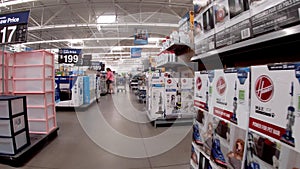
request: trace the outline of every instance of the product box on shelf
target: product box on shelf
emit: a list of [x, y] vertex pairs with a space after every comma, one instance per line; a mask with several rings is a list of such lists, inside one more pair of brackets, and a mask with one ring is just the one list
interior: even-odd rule
[[90, 77], [88, 76], [83, 76], [83, 104], [90, 104], [91, 102], [90, 87]]
[[267, 137], [266, 136], [256, 132], [251, 131], [248, 133], [247, 146], [246, 161], [245, 163], [247, 168], [254, 168], [254, 169], [258, 168], [262, 169], [267, 168], [292, 169], [296, 169], [300, 168], [300, 164], [299, 161], [300, 157], [300, 153], [283, 144], [282, 142], [276, 141]]
[[252, 20], [253, 29], [253, 33], [255, 36], [272, 31], [280, 30], [287, 27], [291, 25], [298, 24], [299, 22], [299, 12], [300, 2], [296, 0], [293, 1], [289, 0], [258, 0], [260, 1], [254, 0], [256, 1], [251, 1], [250, 6], [252, 15], [251, 22]]
[[243, 168], [245, 160], [246, 150], [246, 145], [247, 131], [239, 127], [221, 119], [218, 117], [205, 111], [199, 110], [197, 114], [196, 121], [193, 127], [193, 144], [196, 144], [200, 151], [201, 161], [201, 166], [209, 166], [213, 168], [229, 168], [238, 169]]
[[[228, 7], [229, 18], [226, 22], [225, 25], [226, 29], [218, 29], [216, 32], [216, 48], [218, 48], [236, 43], [249, 38], [252, 37], [251, 27], [250, 16], [249, 4], [249, 0], [230, 0], [228, 1], [229, 9]], [[220, 11], [222, 13], [225, 8]], [[224, 6], [227, 4], [224, 2], [222, 2], [226, 4]], [[217, 15], [216, 18], [218, 17]]]
[[165, 117], [165, 100], [164, 98], [165, 94], [164, 81], [164, 77], [162, 77], [160, 73], [154, 73], [151, 78], [150, 83], [150, 93], [149, 102], [150, 102], [148, 110], [152, 119], [156, 119], [160, 117]]
[[83, 103], [83, 77], [81, 76], [56, 76], [55, 79], [56, 86], [55, 91], [55, 98], [56, 106], [67, 107], [78, 107], [82, 105]]
[[300, 106], [299, 102], [300, 96], [300, 63], [288, 63], [284, 64], [274, 64], [251, 67], [251, 98], [250, 117], [249, 128], [254, 131], [294, 150], [300, 153], [300, 135], [296, 134], [300, 127]]
[[[178, 89], [177, 85], [179, 80], [178, 78], [165, 78], [165, 93], [164, 97], [165, 103], [165, 114], [168, 115], [174, 115], [178, 113], [178, 97], [181, 97], [178, 94]], [[181, 102], [180, 105], [181, 107]]]
[[201, 13], [206, 9], [211, 6], [214, 0], [193, 0], [194, 10], [195, 16], [196, 16]]
[[212, 128], [214, 132], [212, 138], [211, 143], [206, 145], [212, 145], [207, 149], [211, 149], [210, 154], [212, 158], [212, 162], [219, 166], [225, 166], [229, 168], [234, 168], [236, 169], [243, 168], [245, 159], [246, 145], [247, 135], [249, 120], [249, 110], [250, 68], [234, 68], [230, 69], [224, 69], [214, 70], [214, 79], [212, 85], [211, 107], [212, 113], [212, 117], [210, 120], [206, 121], [208, 128]]
[[200, 153], [197, 147], [196, 148], [194, 144], [192, 144], [191, 152], [191, 156], [190, 165], [191, 165], [193, 169], [198, 169], [199, 167], [199, 157]]
[[232, 123], [245, 130], [247, 130], [249, 122], [248, 120], [249, 114], [249, 98], [250, 90], [249, 92], [250, 86], [250, 68], [231, 68], [233, 69], [215, 70], [215, 80], [213, 84], [212, 100], [213, 114], [231, 123]]
[[212, 84], [215, 78], [214, 77], [214, 70], [207, 71], [205, 70], [206, 71], [195, 72], [194, 85], [194, 106], [204, 111], [206, 111], [212, 113], [211, 100], [211, 96], [213, 88], [212, 89]]
[[214, 12], [214, 16], [215, 22], [216, 32], [218, 32], [225, 29], [226, 27], [226, 22], [228, 22], [229, 18], [229, 7], [228, 0], [218, 0], [214, 2], [214, 7], [213, 5]]
[[181, 106], [180, 111], [181, 113], [185, 113], [189, 114], [191, 113], [195, 113], [194, 104], [193, 105], [194, 97], [194, 88], [193, 83], [194, 79], [192, 78], [181, 78], [179, 83], [180, 87], [179, 89], [181, 93], [180, 97], [181, 102]]

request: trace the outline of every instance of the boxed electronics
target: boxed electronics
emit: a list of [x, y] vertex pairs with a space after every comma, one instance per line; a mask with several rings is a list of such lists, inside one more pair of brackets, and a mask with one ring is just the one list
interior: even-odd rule
[[55, 98], [56, 102], [56, 106], [67, 107], [78, 107], [82, 105], [83, 103], [83, 77], [81, 76], [57, 76], [55, 77], [56, 89], [55, 88], [56, 93]]

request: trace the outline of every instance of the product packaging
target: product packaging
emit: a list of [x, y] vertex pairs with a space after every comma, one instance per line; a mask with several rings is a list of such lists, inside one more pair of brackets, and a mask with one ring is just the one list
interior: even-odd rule
[[272, 31], [282, 30], [284, 28], [295, 25], [299, 22], [299, 12], [300, 2], [296, 0], [293, 1], [289, 0], [251, 0], [250, 6], [252, 15], [251, 21], [253, 26], [253, 32], [254, 36], [257, 36], [264, 33], [268, 33]]
[[164, 97], [166, 105], [165, 104], [166, 108], [165, 111], [166, 115], [174, 115], [178, 113], [179, 113], [178, 102], [178, 97], [182, 97], [178, 95], [178, 85], [177, 87], [178, 81], [180, 79], [174, 78], [165, 78], [165, 93]]
[[214, 72], [213, 70], [211, 71], [205, 71], [195, 72], [194, 87], [194, 106], [202, 110], [207, 112], [212, 113], [211, 103], [212, 86], [212, 84], [215, 78], [214, 77]]
[[257, 132], [270, 139], [286, 146], [293, 150], [300, 152], [300, 135], [297, 134], [300, 127], [300, 106], [299, 102], [300, 96], [300, 63], [289, 63], [285, 64], [277, 64], [257, 66], [251, 67], [251, 100], [250, 117], [249, 128], [253, 131]]
[[[189, 113], [187, 114], [195, 113], [195, 111], [193, 103], [194, 99], [194, 96], [193, 91], [194, 93], [193, 80], [195, 79], [191, 78], [181, 78], [180, 81], [180, 89], [179, 87], [178, 91], [181, 92], [181, 106], [180, 111], [182, 114]], [[178, 99], [179, 101], [179, 98]]]
[[165, 117], [165, 105], [164, 98], [165, 94], [164, 89], [164, 77], [163, 77], [158, 73], [154, 73], [151, 78], [150, 81], [150, 97], [149, 101], [150, 101], [148, 112], [149, 110], [150, 115], [153, 119], [157, 119], [159, 117]]

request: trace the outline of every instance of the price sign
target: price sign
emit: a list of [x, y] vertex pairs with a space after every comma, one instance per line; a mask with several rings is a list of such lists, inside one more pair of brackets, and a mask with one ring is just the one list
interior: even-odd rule
[[27, 11], [23, 12], [13, 13], [0, 15], [0, 44], [9, 44], [22, 43], [27, 41], [27, 27], [29, 15], [29, 11]]
[[58, 62], [61, 63], [65, 63], [70, 64], [75, 63], [82, 62], [81, 59], [82, 61], [81, 53], [81, 49], [60, 49], [59, 52]]

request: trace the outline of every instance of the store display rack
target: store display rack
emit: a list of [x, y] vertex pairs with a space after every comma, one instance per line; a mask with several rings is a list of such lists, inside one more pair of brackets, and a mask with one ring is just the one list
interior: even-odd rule
[[196, 61], [202, 59], [207, 58], [227, 52], [251, 46], [260, 44], [261, 43], [267, 42], [278, 39], [290, 36], [295, 35], [300, 33], [300, 25], [299, 25], [288, 28], [266, 34], [250, 39], [228, 46], [218, 49], [213, 50], [209, 52], [192, 57], [191, 61]]
[[177, 56], [181, 55], [185, 53], [187, 53], [191, 50], [194, 50], [192, 49], [194, 48], [189, 45], [184, 43], [171, 43], [169, 47], [162, 51], [161, 51], [159, 55], [165, 51], [174, 51], [176, 55]]

